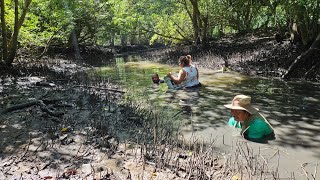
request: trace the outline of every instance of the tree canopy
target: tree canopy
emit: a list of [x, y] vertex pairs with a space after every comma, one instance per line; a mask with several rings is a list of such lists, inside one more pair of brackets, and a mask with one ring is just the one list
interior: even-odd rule
[[278, 33], [282, 36], [287, 35], [306, 46], [310, 46], [316, 39], [320, 31], [320, 0], [192, 0], [66, 0], [62, 1], [58, 0], [45, 1], [39, 0], [1, 0], [1, 25], [2, 35], [0, 40], [2, 47], [2, 60], [8, 64], [12, 63], [18, 47], [32, 48], [36, 46], [60, 45], [72, 47], [76, 43], [87, 45], [112, 46], [117, 45], [162, 43], [167, 44], [190, 43], [206, 45], [211, 40], [225, 34], [244, 33], [257, 31], [266, 32], [271, 30]]

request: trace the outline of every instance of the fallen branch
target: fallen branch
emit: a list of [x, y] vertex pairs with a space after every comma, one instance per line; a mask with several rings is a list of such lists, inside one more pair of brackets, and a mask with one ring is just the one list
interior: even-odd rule
[[48, 113], [49, 115], [53, 116], [58, 117], [62, 115], [63, 115], [63, 113], [59, 113], [58, 111], [58, 113], [51, 111], [53, 110], [48, 109], [44, 102], [41, 100], [35, 100], [25, 103], [20, 104], [11, 106], [11, 107], [6, 108], [8, 109], [3, 110], [2, 114], [3, 114], [20, 109], [26, 108], [29, 107], [36, 105], [40, 106], [41, 110]]
[[108, 88], [104, 88], [93, 86], [89, 86], [79, 85], [75, 85], [72, 87], [80, 87], [91, 88], [95, 89], [104, 90], [116, 92], [121, 93], [126, 93], [124, 91], [113, 89]]
[[13, 111], [20, 109], [21, 109], [32, 106], [37, 105], [39, 104], [39, 100], [34, 100], [29, 102], [16, 105], [14, 105], [3, 110], [2, 114], [3, 114]]

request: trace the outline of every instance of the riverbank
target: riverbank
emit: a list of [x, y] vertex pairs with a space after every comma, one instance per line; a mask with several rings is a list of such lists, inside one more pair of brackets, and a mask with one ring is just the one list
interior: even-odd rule
[[[249, 34], [248, 35], [240, 36], [224, 37], [219, 40], [211, 42], [209, 46], [205, 48], [198, 46], [183, 46], [169, 49], [150, 52], [145, 53], [145, 57], [152, 59], [156, 59], [164, 63], [175, 64], [179, 56], [189, 54], [193, 55], [193, 61], [197, 66], [217, 70], [230, 70], [238, 72], [242, 74], [281, 78], [283, 77], [291, 65], [306, 49], [300, 45], [291, 43], [289, 39], [285, 39], [278, 43], [272, 35], [260, 36]], [[296, 79], [320, 82], [320, 68], [314, 68], [319, 66], [316, 64], [311, 67], [306, 63], [298, 67], [290, 77], [292, 79]], [[309, 57], [315, 62], [320, 62], [320, 56], [315, 54]], [[310, 70], [306, 72], [308, 73], [300, 74], [305, 71], [305, 69]]]
[[[30, 53], [25, 50], [20, 50], [18, 54], [18, 61], [9, 69], [0, 63], [0, 69], [3, 75], [8, 74], [17, 75], [21, 72], [23, 74], [32, 74], [32, 70], [29, 71], [28, 68], [32, 68], [36, 71], [48, 71], [52, 70], [49, 66], [59, 69], [53, 61], [67, 60], [75, 64], [82, 64], [78, 67], [84, 66], [88, 67], [97, 66], [108, 63], [109, 60], [112, 61], [113, 57], [121, 56], [125, 56], [137, 54], [151, 61], [157, 61], [163, 63], [175, 65], [179, 56], [189, 54], [193, 56], [193, 61], [197, 66], [208, 68], [214, 70], [229, 70], [241, 73], [247, 75], [254, 75], [266, 77], [272, 77], [281, 78], [285, 75], [289, 68], [296, 59], [307, 50], [302, 45], [291, 43], [290, 39], [284, 39], [280, 42], [275, 39], [273, 35], [264, 35], [246, 34], [248, 35], [222, 37], [221, 39], [210, 42], [208, 46], [204, 47], [200, 45], [178, 46], [169, 47], [164, 45], [153, 45], [149, 46], [141, 45], [130, 45], [123, 47], [100, 47], [80, 46], [80, 50], [82, 59], [76, 61], [71, 48], [50, 47], [45, 56], [40, 59], [35, 54], [43, 52], [40, 47], [36, 52]], [[320, 68], [317, 68], [319, 64], [316, 64], [311, 67], [306, 63], [296, 68], [295, 73], [286, 78], [320, 82]], [[308, 58], [316, 62], [320, 62], [320, 57], [316, 54]], [[300, 74], [305, 71], [307, 73]]]

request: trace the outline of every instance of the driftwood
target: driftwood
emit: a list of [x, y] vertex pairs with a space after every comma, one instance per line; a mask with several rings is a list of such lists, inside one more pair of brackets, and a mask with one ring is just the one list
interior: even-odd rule
[[34, 100], [32, 101], [31, 101], [24, 103], [16, 105], [14, 105], [3, 110], [3, 114], [20, 109], [26, 108], [32, 106], [36, 105], [40, 106], [41, 110], [47, 113], [52, 116], [58, 117], [64, 114], [59, 112], [58, 113], [51, 111], [53, 110], [48, 109], [45, 103], [41, 100]]

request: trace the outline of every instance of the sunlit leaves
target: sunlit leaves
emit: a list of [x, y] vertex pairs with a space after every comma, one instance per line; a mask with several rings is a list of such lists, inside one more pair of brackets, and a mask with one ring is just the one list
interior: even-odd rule
[[[176, 43], [186, 40], [192, 40], [194, 35], [194, 29], [191, 17], [193, 8], [189, 0], [32, 0], [26, 19], [23, 25], [19, 39], [21, 45], [45, 45], [50, 38], [54, 35], [53, 43], [61, 44], [68, 41], [71, 30], [76, 29], [78, 38], [81, 43], [107, 45], [113, 38], [119, 45], [121, 39], [126, 39], [132, 43], [151, 43], [155, 42], [170, 43]], [[225, 33], [239, 31], [251, 31], [263, 27], [276, 29], [280, 27], [284, 27], [293, 22], [304, 25], [310, 31], [309, 34], [317, 34], [314, 32], [315, 27], [319, 25], [319, 0], [236, 0], [197, 0], [201, 20], [208, 18], [207, 25], [207, 34], [210, 38], [221, 32]], [[14, 4], [12, 0], [5, 0], [7, 30], [8, 34], [12, 34], [14, 19]], [[19, 0], [21, 9], [23, 5], [24, 0]]]

